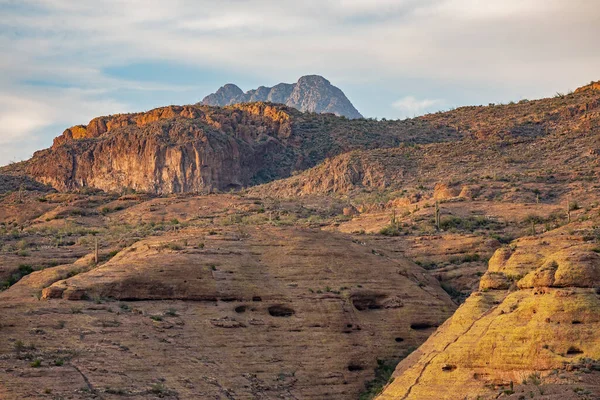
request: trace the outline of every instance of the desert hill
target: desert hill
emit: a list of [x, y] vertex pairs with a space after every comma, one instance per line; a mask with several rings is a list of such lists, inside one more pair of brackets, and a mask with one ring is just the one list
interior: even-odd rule
[[[449, 112], [426, 115], [410, 122], [442, 130], [452, 130], [461, 136], [463, 140], [425, 144], [403, 143], [396, 148], [354, 151], [331, 158], [305, 173], [258, 188], [283, 197], [311, 194], [351, 194], [365, 190], [390, 191], [414, 189], [420, 186], [431, 188], [440, 181], [456, 186], [460, 193], [460, 185], [491, 186], [485, 182], [502, 180], [519, 184], [519, 188], [526, 193], [528, 183], [549, 183], [545, 191], [556, 197], [565, 184], [595, 179], [600, 151], [596, 135], [600, 128], [600, 91], [581, 89], [574, 93], [535, 101], [523, 101], [517, 104], [464, 107]], [[505, 195], [502, 193], [481, 193], [488, 196]]]
[[[344, 234], [324, 232], [310, 222], [317, 214], [332, 220], [342, 213], [336, 203], [285, 203], [233, 195], [189, 196], [158, 198], [139, 196], [114, 197], [106, 194], [65, 194], [26, 191], [20, 204], [16, 197], [3, 198], [2, 221], [11, 221], [19, 209], [33, 210], [31, 215], [22, 215], [20, 222], [1, 222], [5, 246], [0, 257], [4, 266], [14, 265], [15, 270], [2, 271], [10, 288], [0, 293], [0, 371], [0, 394], [7, 399], [44, 397], [45, 393], [69, 398], [212, 398], [356, 398], [382, 359], [387, 364], [420, 345], [457, 307], [435, 279], [409, 260], [390, 259]], [[99, 263], [94, 262], [93, 249], [97, 238], [99, 243]]]

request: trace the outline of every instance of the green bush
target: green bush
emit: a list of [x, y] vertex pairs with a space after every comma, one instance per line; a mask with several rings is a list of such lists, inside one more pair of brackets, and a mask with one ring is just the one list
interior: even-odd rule
[[371, 400], [378, 396], [390, 379], [395, 369], [399, 362], [399, 360], [381, 360], [377, 359], [377, 366], [375, 370], [375, 378], [372, 380], [365, 383], [365, 391], [359, 395], [359, 400]]
[[381, 229], [379, 233], [386, 236], [398, 236], [402, 235], [402, 232], [399, 227], [395, 224], [390, 224]]
[[8, 288], [16, 283], [25, 276], [31, 274], [34, 270], [32, 266], [25, 264], [21, 264], [16, 272], [11, 275], [7, 280], [0, 282], [0, 291]]
[[488, 230], [493, 229], [497, 229], [502, 226], [499, 222], [486, 218], [482, 216], [478, 216], [463, 218], [456, 216], [450, 216], [443, 218], [440, 222], [440, 228], [443, 230], [459, 230], [472, 232], [479, 229], [483, 229]]

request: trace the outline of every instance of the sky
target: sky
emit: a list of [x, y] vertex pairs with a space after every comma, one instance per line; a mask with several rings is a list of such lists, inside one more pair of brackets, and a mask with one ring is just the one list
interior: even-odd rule
[[600, 0], [167, 0], [0, 0], [0, 165], [29, 158], [34, 151], [51, 146], [53, 138], [71, 125], [86, 124], [95, 116], [142, 111], [165, 105], [196, 103], [226, 83], [235, 83], [244, 90], [285, 82], [294, 83], [301, 75], [320, 74], [342, 89], [364, 117], [393, 119], [410, 117], [464, 105], [475, 105], [545, 97], [574, 89], [600, 77]]

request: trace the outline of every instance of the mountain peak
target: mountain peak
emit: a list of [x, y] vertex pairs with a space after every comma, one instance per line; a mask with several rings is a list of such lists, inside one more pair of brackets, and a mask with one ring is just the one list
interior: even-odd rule
[[307, 75], [300, 77], [298, 81], [298, 84], [304, 83], [313, 84], [325, 84], [330, 85], [330, 81], [329, 81], [325, 78], [319, 75]]
[[216, 92], [205, 97], [200, 104], [214, 106], [225, 106], [233, 104], [251, 102], [268, 102], [284, 104], [304, 112], [329, 113], [353, 119], [362, 117], [345, 95], [342, 90], [332, 85], [330, 81], [319, 75], [307, 75], [301, 77], [296, 84], [279, 83], [273, 87], [262, 86], [244, 93], [240, 88], [233, 84], [228, 84], [222, 87]]
[[243, 95], [243, 91], [235, 84], [228, 83], [221, 87], [217, 92], [210, 95], [204, 99], [211, 102], [225, 103], [222, 105], [230, 105], [229, 99], [235, 98], [235, 97]]

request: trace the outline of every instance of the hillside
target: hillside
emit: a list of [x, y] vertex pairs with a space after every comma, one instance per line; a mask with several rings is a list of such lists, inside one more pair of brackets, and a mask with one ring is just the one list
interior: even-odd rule
[[[25, 191], [20, 202], [16, 192], [0, 199], [0, 232], [3, 238], [0, 262], [0, 319], [0, 397], [7, 400], [51, 396], [77, 399], [160, 398], [329, 398], [342, 400], [359, 396], [380, 360], [391, 362], [418, 346], [457, 308], [437, 282], [410, 260], [389, 259], [343, 234], [323, 232], [310, 222], [316, 215], [332, 221], [341, 214], [338, 203], [277, 202], [234, 195], [151, 197]], [[98, 264], [93, 256], [96, 239], [99, 246]]]
[[349, 120], [331, 115], [302, 113], [286, 106], [261, 103], [251, 103], [220, 108], [205, 106], [173, 106], [160, 108], [143, 113], [118, 115], [93, 119], [87, 126], [76, 126], [68, 129], [54, 141], [54, 145], [49, 149], [38, 152], [21, 169], [34, 178], [59, 190], [68, 190], [89, 187], [110, 191], [134, 190], [152, 193], [172, 193], [229, 191], [290, 176], [294, 173], [314, 166], [326, 158], [352, 150], [394, 147], [402, 143], [426, 143], [459, 139], [461, 135], [449, 128], [431, 128], [427, 122]]
[[434, 129], [452, 129], [465, 138], [460, 141], [420, 145], [404, 144], [392, 149], [379, 149], [347, 153], [327, 160], [322, 164], [302, 174], [255, 189], [283, 197], [313, 194], [340, 194], [351, 195], [365, 191], [417, 191], [420, 186], [432, 190], [436, 183], [443, 182], [460, 190], [464, 184], [482, 189], [481, 196], [505, 196], [510, 194], [485, 191], [495, 181], [518, 183], [521, 191], [529, 184], [539, 184], [545, 189], [542, 197], [557, 196], [568, 184], [595, 179], [600, 151], [596, 137], [600, 130], [600, 91], [581, 89], [575, 93], [556, 98], [521, 102], [517, 104], [459, 108], [453, 111], [427, 115], [410, 122], [417, 124], [424, 124]]
[[262, 87], [244, 92], [234, 84], [226, 84], [216, 92], [205, 97], [199, 104], [214, 106], [226, 106], [236, 104], [254, 102], [266, 102], [284, 104], [304, 112], [330, 113], [352, 119], [363, 118], [360, 114], [340, 89], [334, 86], [326, 79], [318, 75], [302, 76], [295, 84], [281, 83], [272, 87]]

